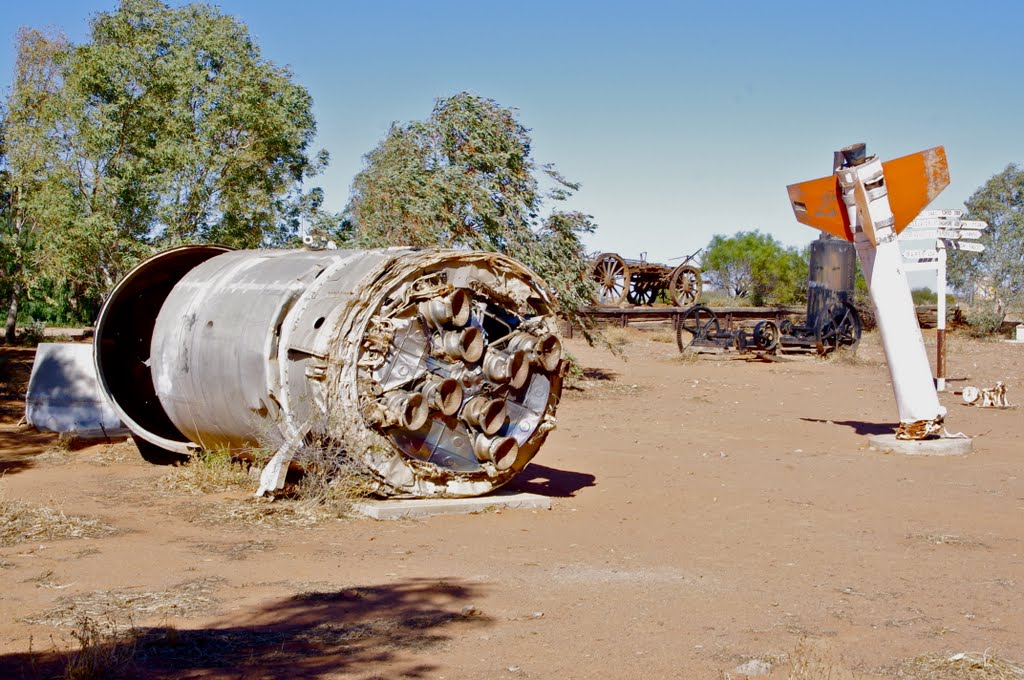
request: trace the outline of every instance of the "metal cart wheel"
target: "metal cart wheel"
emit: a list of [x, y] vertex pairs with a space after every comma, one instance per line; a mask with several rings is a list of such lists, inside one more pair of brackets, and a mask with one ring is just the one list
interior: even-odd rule
[[662, 289], [656, 282], [640, 281], [634, 281], [627, 296], [627, 300], [632, 304], [646, 306], [653, 305]]
[[683, 352], [695, 343], [699, 343], [719, 334], [720, 330], [719, 321], [713, 311], [704, 305], [695, 305], [686, 312], [678, 324], [676, 331], [676, 338], [679, 351]]
[[859, 316], [853, 305], [844, 301], [838, 301], [831, 304], [818, 315], [815, 325], [815, 336], [818, 354], [825, 355], [840, 348], [855, 350], [861, 338], [861, 324]]
[[766, 351], [774, 351], [779, 347], [780, 337], [781, 337], [779, 327], [774, 321], [769, 320], [765, 320], [757, 323], [754, 328], [753, 333], [753, 342]]

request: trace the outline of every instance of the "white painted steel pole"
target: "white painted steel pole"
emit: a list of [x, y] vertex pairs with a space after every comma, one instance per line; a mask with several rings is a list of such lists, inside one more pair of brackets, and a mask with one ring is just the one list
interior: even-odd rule
[[939, 402], [898, 244], [881, 161], [876, 157], [871, 157], [856, 164], [842, 168], [837, 172], [843, 201], [847, 209], [856, 247], [868, 285], [900, 415], [900, 426], [896, 437], [902, 439], [919, 439], [941, 432], [945, 410]]

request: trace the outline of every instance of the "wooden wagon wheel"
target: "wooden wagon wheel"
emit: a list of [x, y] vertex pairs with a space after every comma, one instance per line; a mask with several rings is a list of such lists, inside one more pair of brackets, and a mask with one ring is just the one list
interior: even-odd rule
[[702, 282], [699, 270], [693, 266], [684, 264], [677, 267], [670, 273], [669, 296], [674, 305], [680, 307], [687, 307], [696, 303], [702, 291]]
[[632, 304], [647, 306], [653, 305], [661, 291], [661, 287], [656, 282], [644, 281], [634, 281], [627, 296], [627, 300]]
[[630, 271], [628, 265], [619, 255], [612, 253], [601, 253], [594, 261], [592, 277], [598, 283], [597, 303], [603, 305], [615, 305], [625, 301], [630, 290]]

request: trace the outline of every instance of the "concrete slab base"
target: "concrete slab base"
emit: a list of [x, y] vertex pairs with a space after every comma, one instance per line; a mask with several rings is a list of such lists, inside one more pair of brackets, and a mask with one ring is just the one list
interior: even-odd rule
[[551, 509], [551, 498], [534, 494], [499, 491], [486, 496], [470, 498], [412, 499], [368, 501], [353, 504], [353, 511], [371, 518], [381, 520], [407, 519], [450, 514], [468, 514], [499, 509]]
[[871, 449], [878, 451], [900, 453], [907, 455], [951, 456], [965, 455], [971, 452], [973, 448], [973, 441], [969, 438], [944, 438], [925, 440], [897, 440], [895, 433], [869, 436], [869, 445]]

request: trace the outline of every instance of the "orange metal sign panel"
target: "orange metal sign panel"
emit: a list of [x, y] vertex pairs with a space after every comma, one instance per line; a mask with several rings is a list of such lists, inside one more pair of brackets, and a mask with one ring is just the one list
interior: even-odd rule
[[[885, 162], [883, 166], [890, 205], [895, 221], [895, 231], [899, 234], [949, 183], [948, 165], [944, 147], [940, 146]], [[837, 177], [832, 175], [825, 177], [791, 185], [787, 188], [795, 216], [799, 222], [852, 242], [853, 238], [846, 208], [842, 201]]]

